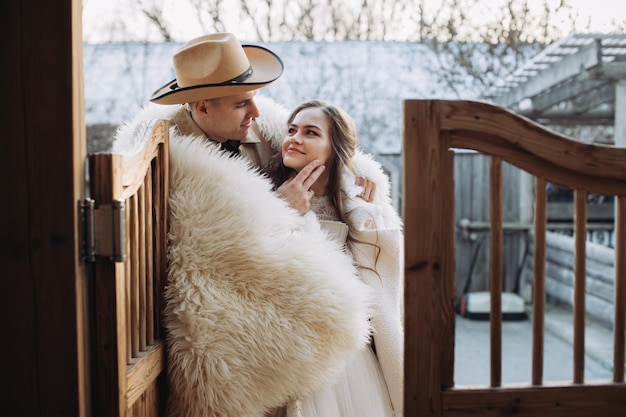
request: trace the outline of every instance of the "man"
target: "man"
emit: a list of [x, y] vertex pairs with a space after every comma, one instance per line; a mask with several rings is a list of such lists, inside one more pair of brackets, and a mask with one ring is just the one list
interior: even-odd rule
[[[170, 119], [170, 215], [168, 283], [165, 294], [164, 322], [167, 331], [169, 395], [169, 415], [190, 417], [220, 415], [257, 417], [285, 410], [280, 407], [288, 402], [297, 416], [296, 399], [330, 384], [354, 351], [367, 345], [371, 329], [368, 321], [371, 296], [347, 254], [322, 231], [314, 216], [307, 213], [313, 192], [309, 189], [324, 168], [315, 162], [278, 189], [278, 199], [266, 177], [259, 172], [271, 154], [279, 149], [285, 135], [287, 112], [279, 106], [262, 99], [262, 112], [255, 101], [256, 91], [279, 78], [284, 63], [272, 52], [259, 46], [241, 46], [233, 35], [224, 33], [200, 37], [183, 45], [173, 56], [176, 79], [156, 91], [150, 101], [163, 106], [149, 105], [118, 132], [113, 148], [116, 153], [132, 153], [156, 119]], [[374, 194], [374, 189], [365, 187], [364, 198]], [[362, 165], [372, 165], [365, 157]], [[262, 118], [266, 108], [270, 117]]]
[[[162, 87], [153, 94], [151, 101], [160, 104], [188, 104], [185, 108], [180, 109], [172, 119], [181, 134], [203, 135], [226, 148], [237, 151], [262, 169], [271, 155], [280, 149], [280, 143], [285, 136], [282, 131], [286, 124], [286, 113], [281, 109], [273, 109], [274, 117], [279, 119], [280, 134], [267, 139], [254, 120], [261, 115], [254, 99], [258, 90], [279, 78], [283, 70], [283, 63], [279, 57], [267, 49], [254, 45], [240, 46], [234, 35], [225, 33], [199, 37], [185, 44], [173, 57], [176, 79]], [[308, 211], [313, 193], [310, 188], [325, 168], [315, 161], [296, 178], [284, 184], [276, 192], [302, 215]], [[364, 188], [362, 195], [367, 202], [373, 198], [375, 184], [360, 176], [356, 183]]]

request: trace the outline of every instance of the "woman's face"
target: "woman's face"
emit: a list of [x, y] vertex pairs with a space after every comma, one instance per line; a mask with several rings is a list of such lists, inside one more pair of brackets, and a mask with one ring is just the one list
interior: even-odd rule
[[288, 134], [282, 145], [282, 156], [284, 165], [299, 172], [303, 168], [313, 160], [318, 159], [322, 165], [327, 165], [331, 157], [332, 151], [329, 133], [329, 123], [326, 114], [318, 108], [305, 108], [298, 113], [288, 127]]

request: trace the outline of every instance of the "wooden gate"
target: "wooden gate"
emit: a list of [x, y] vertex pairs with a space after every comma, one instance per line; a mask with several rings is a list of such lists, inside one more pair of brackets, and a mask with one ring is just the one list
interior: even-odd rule
[[[405, 258], [405, 416], [531, 416], [535, 417], [626, 416], [626, 386], [624, 379], [626, 298], [626, 149], [586, 144], [552, 133], [535, 123], [506, 110], [483, 103], [459, 101], [411, 100], [404, 102], [403, 160], [404, 176]], [[472, 149], [490, 156], [490, 290], [491, 294], [490, 337], [490, 354], [490, 386], [472, 388], [456, 388], [454, 380], [455, 304], [454, 277], [454, 180], [453, 148]], [[510, 163], [535, 176], [534, 261], [533, 303], [532, 380], [527, 386], [503, 387], [501, 374], [502, 325], [501, 284], [502, 268], [502, 161]], [[575, 269], [573, 365], [571, 383], [545, 385], [543, 381], [543, 354], [545, 278], [546, 180], [575, 189]], [[585, 282], [586, 196], [588, 192], [617, 196], [613, 376], [611, 381], [587, 383], [584, 377], [585, 335]]]
[[85, 207], [86, 216], [90, 218], [87, 236], [88, 256], [93, 262], [93, 295], [90, 309], [93, 314], [94, 341], [93, 398], [93, 415], [111, 417], [124, 416], [155, 417], [164, 415], [166, 394], [165, 365], [165, 350], [161, 320], [163, 287], [166, 281], [166, 250], [167, 240], [169, 163], [168, 122], [160, 121], [146, 129], [147, 141], [142, 151], [131, 157], [113, 154], [94, 154], [89, 156], [92, 207]]

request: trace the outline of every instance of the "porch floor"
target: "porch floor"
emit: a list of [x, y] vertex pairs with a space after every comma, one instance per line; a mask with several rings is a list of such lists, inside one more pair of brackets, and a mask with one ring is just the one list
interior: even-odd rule
[[[456, 319], [455, 361], [455, 386], [490, 385], [490, 362], [489, 321], [470, 320], [457, 314]], [[546, 304], [544, 344], [544, 359], [543, 382], [547, 384], [558, 382], [573, 382], [573, 328], [572, 313], [564, 308]], [[502, 329], [502, 386], [511, 385], [530, 384], [532, 377], [532, 316], [523, 321], [504, 321]], [[613, 332], [602, 325], [588, 320], [586, 324], [585, 341], [586, 346], [585, 369], [585, 381], [612, 380], [613, 340]]]

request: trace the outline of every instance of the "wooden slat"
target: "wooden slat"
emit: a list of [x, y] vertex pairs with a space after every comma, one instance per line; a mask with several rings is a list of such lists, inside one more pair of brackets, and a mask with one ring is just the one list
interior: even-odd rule
[[441, 385], [442, 389], [454, 387], [455, 327], [456, 314], [455, 307], [455, 262], [445, 262], [446, 259], [455, 259], [455, 229], [456, 231], [454, 196], [454, 153], [449, 150], [449, 135], [444, 135], [439, 144], [442, 153], [441, 164], [441, 192], [444, 203], [442, 208], [442, 228], [441, 245], [444, 251], [442, 261], [439, 265], [442, 273], [442, 288], [440, 312], [441, 318], [441, 340], [440, 344], [441, 358]]
[[148, 177], [144, 184], [146, 191], [145, 195], [146, 199], [145, 204], [146, 209], [144, 214], [145, 218], [145, 248], [146, 252], [145, 265], [145, 307], [146, 335], [145, 342], [146, 346], [154, 344], [155, 333], [154, 328], [155, 323], [154, 318], [154, 269], [154, 242], [155, 236], [153, 228], [154, 223], [153, 218], [153, 174], [152, 163], [148, 169]]
[[133, 230], [132, 225], [132, 195], [127, 199], [126, 220], [126, 246], [127, 260], [124, 264], [124, 286], [125, 294], [123, 299], [123, 303], [125, 307], [125, 338], [127, 342], [126, 345], [126, 364], [131, 363], [133, 357], [132, 352], [132, 308], [131, 304], [132, 296], [131, 277], [133, 273], [133, 267], [132, 244], [133, 240], [132, 233]]
[[574, 312], [574, 322], [573, 355], [574, 365], [573, 380], [576, 383], [584, 383], [585, 356], [585, 325], [586, 305], [585, 301], [586, 295], [586, 248], [587, 232], [586, 228], [587, 220], [587, 192], [580, 190], [575, 190], [575, 238], [574, 271], [575, 277], [573, 306]]
[[148, 350], [142, 352], [138, 358], [135, 358], [128, 368], [127, 380], [128, 392], [127, 396], [129, 404], [134, 403], [148, 387], [156, 383], [156, 379], [163, 370], [165, 366], [165, 350], [164, 343], [160, 341], [157, 344], [150, 346]]
[[626, 196], [621, 195], [617, 197], [616, 216], [616, 246], [615, 250], [616, 254], [615, 267], [615, 296], [614, 300], [615, 304], [614, 333], [614, 365], [613, 378], [614, 382], [624, 382], [625, 341], [626, 329], [626, 222]]
[[164, 415], [161, 404], [161, 393], [159, 384], [153, 384], [148, 387], [134, 403], [128, 411], [127, 417], [152, 417], [156, 415]]
[[528, 417], [620, 417], [626, 416], [626, 387], [622, 385], [603, 384], [593, 385], [578, 385], [527, 387], [501, 388], [497, 389], [453, 390], [443, 392], [443, 417], [500, 417], [505, 416]]
[[116, 262], [115, 283], [116, 292], [115, 296], [117, 300], [116, 305], [116, 336], [118, 348], [116, 351], [117, 355], [115, 359], [117, 363], [116, 369], [118, 373], [117, 377], [119, 390], [116, 410], [116, 414], [110, 414], [117, 417], [119, 411], [121, 416], [127, 405], [126, 398], [126, 383], [125, 376], [123, 371], [127, 363], [124, 353], [128, 352], [129, 340], [123, 336], [125, 329], [124, 325], [127, 315], [127, 309], [122, 301], [125, 297], [125, 291], [124, 266]]
[[533, 270], [534, 274], [533, 287], [533, 338], [532, 343], [533, 347], [532, 362], [532, 381], [533, 385], [541, 385], [543, 380], [544, 325], [545, 303], [546, 296], [545, 289], [546, 240], [545, 237], [547, 220], [546, 213], [547, 198], [546, 185], [546, 181], [541, 178], [535, 178], [535, 209], [534, 232], [534, 261]]
[[490, 366], [490, 381], [492, 387], [499, 387], [502, 383], [502, 306], [501, 302], [503, 286], [503, 225], [502, 168], [502, 162], [500, 158], [492, 157], [490, 165], [490, 222], [491, 226], [490, 255]]
[[138, 351], [144, 351], [147, 345], [146, 312], [146, 246], [146, 217], [149, 217], [146, 213], [147, 208], [146, 205], [146, 182], [152, 182], [148, 172], [143, 184], [138, 193], [138, 234], [137, 238], [138, 248], [138, 290]]
[[139, 316], [139, 279], [138, 244], [139, 238], [138, 209], [138, 195], [136, 194], [129, 199], [130, 221], [130, 233], [129, 237], [130, 243], [130, 255], [127, 261], [130, 264], [131, 270], [130, 276], [126, 277], [129, 287], [129, 311], [130, 323], [129, 327], [130, 333], [130, 360], [137, 357], [139, 352], [138, 320]]
[[[169, 122], [163, 122], [155, 127], [155, 134], [159, 134], [167, 141], [163, 144], [159, 145], [159, 152], [161, 156], [156, 162], [156, 173], [154, 176], [154, 191], [155, 199], [153, 202], [153, 210], [155, 218], [155, 239], [154, 256], [155, 260], [154, 279], [154, 287], [155, 323], [154, 327], [155, 331], [155, 337], [159, 337], [163, 336], [163, 327], [161, 314], [164, 305], [163, 296], [168, 264], [167, 259], [167, 242], [168, 220], [169, 206], [168, 208], [169, 184], [169, 153], [168, 136]], [[160, 134], [157, 129], [161, 130]]]

